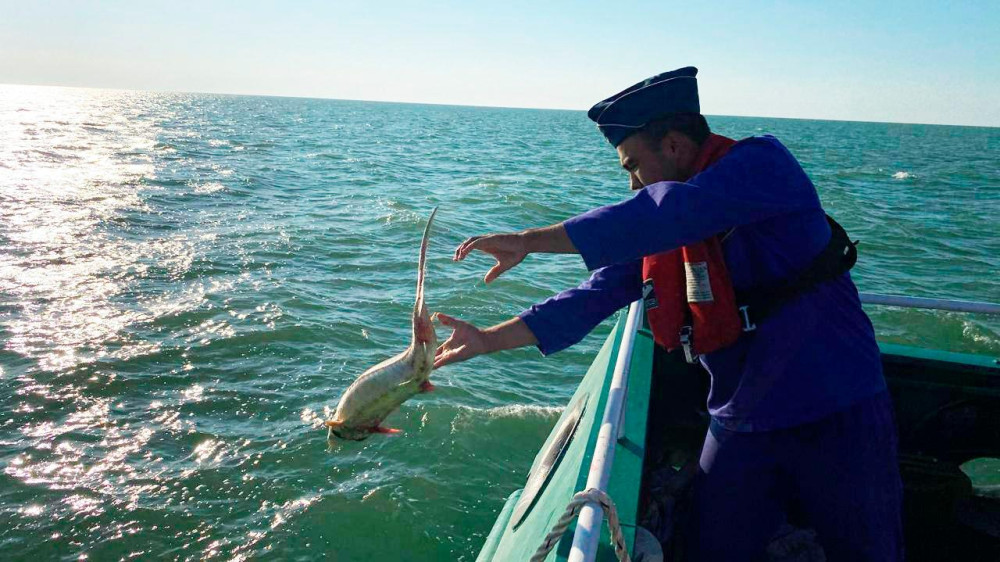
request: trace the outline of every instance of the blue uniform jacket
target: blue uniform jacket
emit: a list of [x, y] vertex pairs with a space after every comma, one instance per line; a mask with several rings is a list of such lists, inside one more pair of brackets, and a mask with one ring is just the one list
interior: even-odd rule
[[[648, 185], [626, 202], [598, 208], [565, 221], [564, 227], [592, 274], [587, 281], [526, 310], [520, 316], [536, 337], [542, 354], [550, 354], [575, 344], [608, 316], [641, 296], [641, 258], [695, 242], [736, 227], [722, 245], [734, 286], [739, 291], [789, 277], [805, 268], [829, 241], [830, 230], [813, 183], [789, 151], [773, 136], [743, 139], [711, 167], [686, 182], [664, 182]], [[702, 357], [702, 362], [713, 379], [707, 407], [716, 422], [734, 431], [764, 431], [802, 424], [844, 409], [885, 389], [873, 328], [860, 303], [858, 293], [848, 273], [786, 303], [731, 346]]]

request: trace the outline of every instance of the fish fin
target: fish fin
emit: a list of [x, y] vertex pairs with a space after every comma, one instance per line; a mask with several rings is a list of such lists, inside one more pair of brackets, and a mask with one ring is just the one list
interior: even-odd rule
[[376, 433], [391, 434], [395, 434], [402, 433], [401, 429], [394, 428], [390, 428], [382, 426], [375, 426], [370, 432]]
[[436, 387], [428, 380], [420, 384], [421, 393], [422, 392], [430, 392], [436, 389]]
[[334, 420], [327, 420], [324, 425], [328, 428], [336, 429], [342, 426], [343, 422], [342, 421]]

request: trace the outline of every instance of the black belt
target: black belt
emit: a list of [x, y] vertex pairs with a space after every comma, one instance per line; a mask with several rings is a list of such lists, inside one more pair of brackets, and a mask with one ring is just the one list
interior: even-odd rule
[[804, 270], [791, 278], [761, 287], [736, 292], [736, 298], [741, 316], [744, 332], [754, 331], [759, 323], [772, 314], [787, 302], [807, 292], [821, 283], [832, 280], [849, 271], [857, 262], [857, 241], [852, 242], [843, 227], [827, 214], [826, 217], [833, 235], [827, 245]]

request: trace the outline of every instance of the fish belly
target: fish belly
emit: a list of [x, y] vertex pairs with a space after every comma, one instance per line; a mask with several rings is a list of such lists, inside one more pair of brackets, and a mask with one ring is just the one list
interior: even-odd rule
[[356, 439], [367, 437], [384, 419], [408, 399], [421, 392], [421, 386], [429, 377], [431, 363], [425, 359], [423, 349], [416, 353], [406, 352], [371, 369], [358, 378], [345, 393], [338, 406], [334, 419], [341, 424], [333, 433], [341, 437]]

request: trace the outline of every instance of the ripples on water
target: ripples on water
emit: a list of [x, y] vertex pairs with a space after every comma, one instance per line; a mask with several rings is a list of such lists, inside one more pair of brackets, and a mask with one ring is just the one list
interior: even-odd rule
[[[17, 87], [0, 87], [0, 480], [0, 549], [26, 557], [107, 559], [157, 556], [177, 559], [334, 556], [338, 559], [473, 559], [504, 498], [522, 483], [533, 456], [609, 328], [607, 324], [576, 348], [542, 361], [532, 349], [511, 352], [443, 369], [435, 375], [438, 391], [406, 403], [393, 420], [407, 435], [329, 446], [320, 427], [344, 387], [363, 369], [406, 345], [420, 227], [434, 204], [442, 208], [432, 236], [427, 290], [430, 306], [485, 325], [500, 321], [586, 276], [577, 258], [537, 256], [486, 289], [480, 280], [488, 265], [483, 258], [452, 264], [449, 253], [466, 235], [541, 225], [628, 196], [614, 155], [581, 112], [487, 109], [314, 100]], [[863, 245], [856, 277], [864, 290], [999, 301], [997, 220], [1000, 204], [1000, 130], [713, 117], [713, 127], [732, 137], [771, 132], [787, 143], [816, 181], [826, 205]], [[1000, 354], [998, 323], [958, 315], [885, 309], [871, 311], [883, 339], [986, 354]]]

